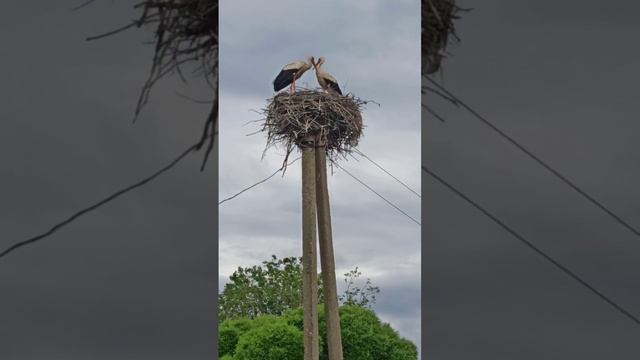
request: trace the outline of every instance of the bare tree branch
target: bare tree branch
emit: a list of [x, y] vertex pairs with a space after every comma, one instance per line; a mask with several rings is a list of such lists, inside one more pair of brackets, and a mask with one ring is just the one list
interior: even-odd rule
[[[130, 24], [100, 35], [89, 37], [88, 40], [96, 40], [122, 32], [134, 27], [141, 27], [147, 25], [154, 27], [154, 52], [148, 77], [142, 87], [135, 109], [133, 123], [137, 120], [142, 110], [149, 100], [151, 92], [155, 84], [166, 76], [176, 74], [183, 82], [187, 82], [183, 69], [184, 66], [195, 64], [195, 68], [191, 73], [196, 76], [202, 76], [206, 82], [214, 91], [210, 113], [205, 122], [199, 148], [205, 144], [204, 139], [209, 139], [201, 169], [203, 170], [215, 143], [215, 135], [217, 126], [218, 110], [218, 0], [143, 0], [132, 6], [142, 12], [138, 18]], [[76, 8], [82, 8], [96, 1], [89, 0]]]

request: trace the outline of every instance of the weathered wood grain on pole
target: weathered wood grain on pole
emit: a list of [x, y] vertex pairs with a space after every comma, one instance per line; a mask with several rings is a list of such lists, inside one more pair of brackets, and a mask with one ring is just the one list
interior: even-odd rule
[[313, 148], [313, 141], [311, 141], [311, 147], [305, 147], [301, 148], [302, 154], [302, 218], [303, 252], [303, 317], [304, 339], [304, 360], [319, 360], [319, 345], [317, 299], [317, 249], [316, 226], [316, 195], [315, 172], [315, 160]]
[[334, 255], [332, 237], [332, 231], [328, 190], [326, 170], [326, 156], [324, 147], [317, 146], [315, 151], [316, 179], [316, 194], [320, 251], [321, 267], [325, 305], [325, 313], [327, 328], [327, 343], [329, 360], [343, 360], [343, 352], [341, 338], [341, 331], [338, 305]]

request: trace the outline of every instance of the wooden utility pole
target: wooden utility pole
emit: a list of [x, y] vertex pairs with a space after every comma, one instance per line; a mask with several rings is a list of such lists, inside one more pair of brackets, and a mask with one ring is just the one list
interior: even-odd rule
[[323, 137], [317, 141], [315, 152], [315, 178], [318, 224], [321, 263], [327, 332], [327, 336], [328, 356], [329, 360], [343, 360], [343, 352], [341, 338], [341, 331], [338, 304], [335, 268], [335, 263], [332, 239], [332, 231], [328, 190], [326, 168], [326, 155], [325, 150], [326, 139]]
[[304, 360], [319, 360], [319, 347], [317, 297], [317, 249], [316, 226], [316, 188], [315, 173], [316, 163], [314, 155], [315, 140], [310, 138], [301, 148], [302, 154], [302, 218], [303, 252], [303, 317], [304, 339]]

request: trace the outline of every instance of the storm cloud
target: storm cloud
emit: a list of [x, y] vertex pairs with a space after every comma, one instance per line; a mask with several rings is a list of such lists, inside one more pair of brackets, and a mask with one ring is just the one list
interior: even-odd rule
[[[149, 69], [152, 48], [142, 43], [152, 37], [149, 29], [134, 30], [90, 43], [84, 38], [118, 28], [136, 16], [129, 2], [98, 1], [79, 12], [69, 10], [79, 2], [11, 1], [2, 4], [5, 8], [0, 15], [2, 48], [0, 57], [3, 68], [0, 107], [0, 179], [0, 245], [3, 249], [13, 243], [40, 233], [79, 210], [156, 171], [197, 141], [209, 107], [195, 104], [176, 96], [176, 91], [206, 100], [213, 93], [196, 78], [187, 86], [174, 79], [161, 83], [138, 122], [131, 125], [137, 96]], [[9, 360], [54, 359], [211, 359], [215, 354], [217, 254], [216, 215], [217, 193], [215, 163], [203, 173], [198, 172], [201, 156], [192, 155], [159, 179], [89, 214], [36, 245], [21, 249], [0, 260], [0, 358]]]
[[[224, 198], [268, 176], [282, 165], [284, 149], [271, 148], [261, 160], [266, 141], [264, 133], [248, 135], [260, 130], [260, 115], [254, 112], [266, 107], [266, 99], [273, 95], [271, 81], [285, 64], [311, 56], [327, 58], [325, 68], [337, 78], [343, 91], [380, 104], [368, 104], [363, 113], [366, 129], [358, 149], [420, 192], [420, 104], [419, 1], [410, 0], [393, 2], [382, 1], [354, 2], [330, 1], [318, 2], [283, 0], [260, 3], [253, 1], [222, 2], [220, 66], [221, 95], [220, 122], [220, 197]], [[420, 336], [420, 226], [394, 209], [335, 166], [329, 181], [338, 282], [342, 283], [342, 274], [356, 266], [382, 290], [374, 309], [381, 318], [419, 346]], [[275, 254], [280, 257], [301, 255], [301, 236], [300, 161], [289, 167], [284, 177], [278, 175], [266, 183], [220, 206], [220, 275], [230, 275], [236, 267], [257, 264]], [[371, 186], [420, 221], [420, 199], [366, 160], [357, 156], [340, 161], [340, 165]], [[314, 71], [309, 71], [297, 82], [298, 86], [317, 87]]]
[[[640, 8], [628, 2], [580, 1], [552, 3], [529, 1], [487, 1], [480, 3], [465, 1], [459, 5], [472, 8], [458, 23], [462, 44], [450, 49], [453, 55], [446, 60], [444, 73], [435, 77], [474, 108], [632, 224], [640, 225], [640, 194], [636, 185], [640, 179], [636, 89], [639, 49], [633, 45], [640, 26], [632, 17]], [[604, 358], [631, 359], [638, 358], [637, 338], [639, 330], [635, 324], [517, 241], [490, 220], [425, 174], [423, 178], [423, 314], [423, 352], [429, 359], [600, 359]], [[449, 120], [444, 124], [424, 113], [422, 162], [491, 211], [514, 229], [636, 315], [640, 312], [639, 268], [640, 240], [463, 110], [457, 110], [430, 94], [422, 99]]]

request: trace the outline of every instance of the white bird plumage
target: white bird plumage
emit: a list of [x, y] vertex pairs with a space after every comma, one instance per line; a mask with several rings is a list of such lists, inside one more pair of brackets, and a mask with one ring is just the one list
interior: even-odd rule
[[342, 93], [337, 81], [332, 75], [328, 73], [320, 67], [324, 64], [325, 60], [323, 57], [319, 57], [317, 62], [315, 62], [314, 58], [311, 58], [311, 62], [314, 67], [319, 85], [326, 91], [330, 93], [336, 93], [342, 96]]
[[273, 81], [274, 91], [279, 91], [284, 88], [288, 85], [291, 85], [290, 90], [291, 92], [295, 92], [295, 81], [301, 77], [304, 73], [312, 67], [313, 62], [313, 58], [309, 57], [307, 61], [298, 61], [290, 63], [285, 65], [277, 76]]

